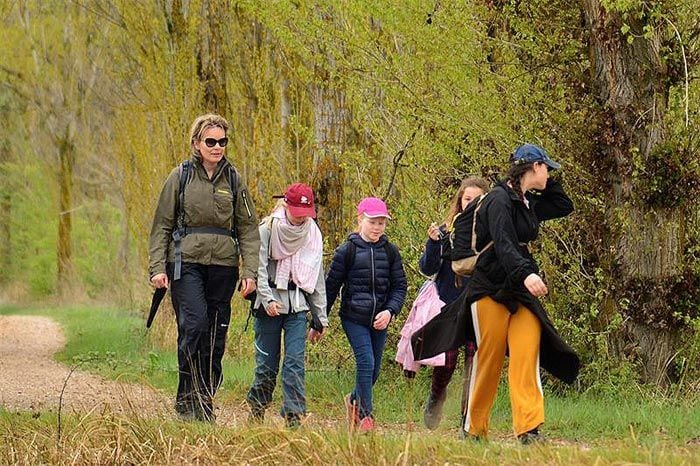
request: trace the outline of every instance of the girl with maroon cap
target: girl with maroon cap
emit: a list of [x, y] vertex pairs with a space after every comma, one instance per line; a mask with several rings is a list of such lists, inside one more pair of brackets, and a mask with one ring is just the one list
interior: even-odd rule
[[315, 222], [314, 197], [311, 187], [301, 183], [290, 185], [269, 216], [263, 219], [259, 227], [261, 242], [259, 259], [257, 296], [254, 303], [256, 364], [254, 381], [247, 396], [251, 421], [262, 421], [266, 409], [270, 404], [275, 386], [281, 354], [281, 342], [284, 341], [284, 358], [282, 364], [282, 379], [283, 401], [280, 413], [289, 427], [297, 427], [306, 413], [305, 384], [305, 353], [307, 313], [311, 311], [313, 326], [308, 335], [312, 344], [322, 337], [328, 324], [326, 313], [326, 295], [322, 256], [322, 235]]

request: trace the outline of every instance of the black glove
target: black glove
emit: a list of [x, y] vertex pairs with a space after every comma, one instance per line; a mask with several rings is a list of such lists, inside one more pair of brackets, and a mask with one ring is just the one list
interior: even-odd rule
[[308, 315], [309, 313], [310, 318], [306, 319], [309, 321], [309, 327], [314, 330], [318, 332], [322, 332], [323, 330], [323, 326], [320, 320], [313, 312], [309, 312]]

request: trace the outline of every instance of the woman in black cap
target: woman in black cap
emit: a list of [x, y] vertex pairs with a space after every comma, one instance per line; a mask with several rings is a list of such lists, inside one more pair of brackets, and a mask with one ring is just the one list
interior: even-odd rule
[[[495, 186], [484, 200], [477, 218], [477, 251], [493, 240], [494, 245], [480, 255], [474, 272], [464, 294], [413, 336], [413, 347], [417, 358], [424, 358], [464, 343], [465, 338], [476, 343], [464, 429], [469, 438], [485, 438], [488, 433], [490, 412], [497, 390], [505, 355], [509, 356], [508, 376], [514, 432], [523, 444], [542, 440], [539, 429], [544, 420], [544, 402], [539, 370], [540, 365], [557, 378], [571, 384], [580, 370], [578, 357], [560, 338], [538, 299], [548, 293], [547, 286], [541, 277], [536, 262], [526, 245], [537, 238], [540, 222], [565, 216], [573, 212], [573, 205], [559, 182], [549, 177], [549, 172], [560, 168], [541, 147], [526, 143], [517, 148], [510, 160], [510, 167], [506, 179]], [[443, 338], [438, 345], [432, 340]]]

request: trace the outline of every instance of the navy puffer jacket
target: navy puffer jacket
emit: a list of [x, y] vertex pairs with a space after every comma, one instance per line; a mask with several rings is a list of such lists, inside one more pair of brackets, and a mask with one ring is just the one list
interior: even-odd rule
[[[341, 318], [366, 326], [371, 326], [375, 315], [384, 310], [390, 310], [393, 319], [400, 311], [404, 303], [407, 291], [407, 281], [398, 249], [392, 244], [388, 245], [396, 251], [391, 265], [385, 246], [389, 239], [384, 235], [375, 243], [369, 243], [363, 240], [358, 233], [351, 233], [346, 241], [336, 249], [326, 280], [327, 305], [329, 312], [342, 288], [341, 302], [339, 314]], [[349, 241], [355, 245], [355, 260], [350, 260], [351, 266], [349, 270], [346, 263]]]

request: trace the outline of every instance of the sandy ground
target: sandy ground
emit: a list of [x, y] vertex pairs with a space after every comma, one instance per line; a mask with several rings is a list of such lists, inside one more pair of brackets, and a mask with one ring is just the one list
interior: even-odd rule
[[[151, 418], [176, 419], [171, 396], [144, 385], [115, 382], [54, 361], [53, 355], [65, 346], [65, 339], [60, 325], [49, 317], [31, 316], [0, 316], [0, 407], [9, 411], [58, 412], [60, 402], [62, 414], [112, 413], [132, 416], [136, 415]], [[245, 424], [248, 416], [248, 408], [242, 399], [240, 402], [216, 403], [217, 425], [235, 426]], [[303, 423], [328, 427], [336, 427], [340, 424], [338, 420], [310, 414]], [[265, 425], [283, 427], [283, 420], [277, 413], [278, 407], [274, 406], [266, 414]]]
[[110, 411], [117, 413], [138, 413], [151, 416], [168, 414], [169, 408], [168, 400], [163, 395], [148, 387], [111, 381], [75, 369], [71, 374], [71, 368], [55, 362], [52, 355], [64, 347], [65, 339], [58, 323], [47, 317], [29, 316], [0, 316], [0, 403], [5, 409], [13, 411], [58, 411], [62, 391], [62, 412]]

